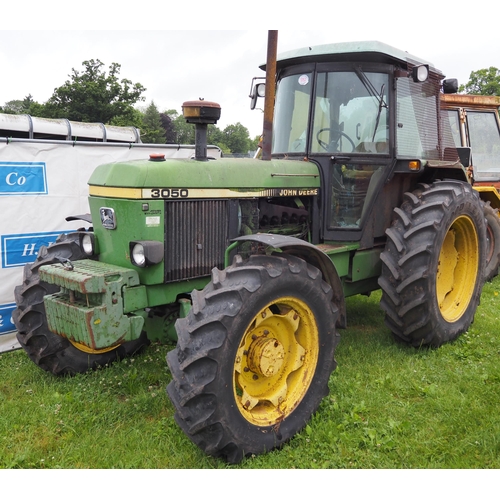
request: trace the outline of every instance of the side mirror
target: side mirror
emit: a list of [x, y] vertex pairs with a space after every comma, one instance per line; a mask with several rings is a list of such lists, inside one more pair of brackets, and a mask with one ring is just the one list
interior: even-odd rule
[[251, 104], [250, 106], [251, 110], [255, 109], [257, 101], [259, 97], [265, 97], [265, 83], [257, 83], [252, 89], [250, 96], [251, 100]]
[[458, 80], [456, 79], [447, 79], [443, 81], [443, 92], [446, 94], [450, 94], [457, 93], [459, 85], [458, 84]]

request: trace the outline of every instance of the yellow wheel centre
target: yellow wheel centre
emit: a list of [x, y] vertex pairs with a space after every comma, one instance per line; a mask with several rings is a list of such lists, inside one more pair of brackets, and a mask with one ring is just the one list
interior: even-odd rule
[[445, 238], [440, 252], [436, 282], [436, 288], [438, 304], [444, 319], [449, 322], [457, 321], [465, 312], [471, 300], [478, 277], [479, 251], [479, 239], [473, 222], [468, 216], [461, 216], [454, 221]]
[[319, 349], [317, 325], [313, 313], [305, 303], [293, 297], [285, 297], [271, 303], [256, 315], [243, 336], [235, 358], [233, 379], [235, 396], [240, 412], [251, 424], [264, 426], [275, 425], [292, 412], [299, 404], [307, 392], [315, 372]]

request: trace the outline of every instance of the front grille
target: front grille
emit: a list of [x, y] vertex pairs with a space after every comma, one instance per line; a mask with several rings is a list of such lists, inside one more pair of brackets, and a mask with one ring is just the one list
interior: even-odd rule
[[198, 200], [194, 201], [165, 201], [165, 282], [177, 281], [196, 277], [209, 275], [212, 268], [216, 266], [220, 268], [224, 267], [224, 253], [229, 243], [228, 215], [229, 207], [227, 200]]

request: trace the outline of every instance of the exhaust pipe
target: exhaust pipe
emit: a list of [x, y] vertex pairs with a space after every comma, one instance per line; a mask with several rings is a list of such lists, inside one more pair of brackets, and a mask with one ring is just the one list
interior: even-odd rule
[[271, 158], [273, 121], [275, 94], [276, 68], [278, 32], [277, 30], [269, 30], [268, 33], [267, 59], [266, 66], [266, 83], [264, 107], [263, 141], [262, 150], [262, 160], [270, 160]]

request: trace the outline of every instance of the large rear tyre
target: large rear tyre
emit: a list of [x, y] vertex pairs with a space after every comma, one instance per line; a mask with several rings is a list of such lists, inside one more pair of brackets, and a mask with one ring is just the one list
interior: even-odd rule
[[498, 271], [500, 262], [500, 219], [498, 215], [498, 209], [492, 209], [490, 202], [482, 203], [486, 224], [487, 240], [486, 261], [484, 273], [484, 277], [485, 281], [489, 281], [498, 275]]
[[335, 366], [334, 353], [339, 337], [334, 328], [338, 312], [332, 301], [332, 288], [322, 280], [321, 272], [297, 257], [281, 254], [277, 256], [256, 255], [244, 262], [238, 255], [232, 265], [223, 271], [212, 270], [212, 280], [202, 292], [192, 292], [193, 307], [187, 318], [177, 320], [178, 345], [166, 357], [173, 379], [166, 390], [176, 409], [175, 419], [190, 439], [210, 456], [222, 457], [231, 463], [237, 463], [246, 455], [266, 452], [282, 445], [304, 427], [328, 391], [328, 380]]
[[381, 256], [382, 272], [379, 281], [382, 291], [381, 306], [385, 313], [385, 323], [397, 337], [415, 346], [427, 345], [437, 347], [446, 342], [453, 340], [468, 329], [474, 318], [482, 290], [486, 248], [486, 232], [483, 211], [477, 192], [464, 182], [448, 180], [421, 186], [412, 193], [406, 193], [401, 207], [394, 210], [395, 218], [390, 228], [386, 231], [387, 239], [386, 247]]
[[17, 307], [13, 313], [13, 319], [17, 329], [17, 339], [32, 361], [44, 370], [56, 375], [68, 375], [85, 372], [89, 370], [98, 368], [132, 355], [149, 343], [148, 339], [143, 335], [137, 340], [128, 342], [114, 348], [97, 351], [90, 350], [85, 346], [70, 342], [67, 338], [62, 337], [49, 330], [44, 305], [44, 296], [57, 292], [59, 288], [40, 280], [38, 271], [41, 266], [67, 259], [72, 260], [80, 260], [86, 257], [77, 243], [78, 236], [75, 232], [65, 235], [61, 235], [53, 245], [47, 248], [42, 247], [34, 263], [25, 266], [23, 284], [15, 288], [14, 294]]

